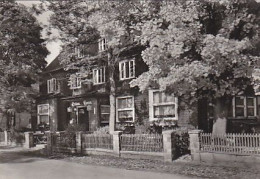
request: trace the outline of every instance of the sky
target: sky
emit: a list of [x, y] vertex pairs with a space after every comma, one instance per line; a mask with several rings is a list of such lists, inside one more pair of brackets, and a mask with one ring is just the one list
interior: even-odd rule
[[[45, 60], [49, 63], [48, 64], [55, 59], [60, 52], [61, 48], [61, 42], [59, 41], [55, 42], [47, 42], [47, 48], [50, 52], [50, 53], [46, 58]], [[38, 16], [36, 16], [36, 17], [39, 22], [44, 25], [48, 25], [49, 24], [48, 20], [50, 15], [51, 15], [51, 12], [46, 12]], [[21, 0], [16, 2], [23, 4], [28, 7], [30, 7], [34, 4], [38, 4], [41, 2], [39, 1], [25, 0]], [[43, 30], [42, 34], [43, 38], [47, 38]], [[57, 34], [57, 31], [53, 30], [53, 33], [56, 34]]]

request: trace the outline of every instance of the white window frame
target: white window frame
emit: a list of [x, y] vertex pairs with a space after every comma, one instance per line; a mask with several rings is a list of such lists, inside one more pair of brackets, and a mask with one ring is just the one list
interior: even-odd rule
[[[258, 116], [257, 115], [257, 101], [256, 97], [248, 96], [235, 96], [235, 98], [234, 96], [232, 100], [233, 112], [233, 117], [237, 118], [241, 118], [243, 117], [248, 118], [246, 117], [251, 118]], [[253, 99], [254, 105], [254, 116], [248, 116], [247, 111], [248, 108], [247, 103], [247, 99], [249, 98]], [[236, 107], [239, 107], [244, 108], [244, 116], [236, 116]], [[236, 105], [236, 97], [244, 98], [243, 99], [243, 105]]]
[[[123, 80], [135, 78], [135, 60], [130, 60], [126, 61], [123, 61], [119, 62], [119, 70], [120, 80]], [[132, 61], [133, 65], [133, 73], [131, 77], [130, 75], [131, 67], [130, 65]], [[128, 70], [129, 72], [129, 77], [126, 77], [126, 71]], [[127, 70], [126, 67], [126, 63], [129, 63], [128, 69]]]
[[[100, 105], [100, 115], [108, 115], [110, 116], [110, 105]], [[101, 109], [102, 107], [109, 108], [109, 112], [105, 113], [104, 111], [103, 114]], [[109, 121], [107, 121], [99, 120], [101, 121], [99, 122], [104, 124], [105, 123], [109, 123]], [[100, 117], [101, 117], [102, 116], [100, 116]]]
[[[100, 67], [102, 68], [97, 68], [93, 69], [93, 84], [98, 85], [96, 84], [101, 84], [105, 83], [106, 79], [104, 78], [106, 77], [105, 74], [106, 70], [105, 72], [105, 67]], [[99, 76], [103, 76], [104, 77], [100, 79], [103, 79], [103, 81], [101, 80], [100, 82], [99, 77]]]
[[154, 98], [153, 96], [155, 92], [160, 92], [164, 93], [163, 91], [159, 90], [149, 90], [149, 120], [152, 121], [158, 120], [162, 118], [155, 118], [154, 115], [154, 107], [159, 106], [174, 105], [175, 107], [175, 117], [163, 117], [163, 119], [168, 120], [178, 120], [178, 98], [176, 97], [174, 97], [174, 102], [170, 102], [158, 103], [155, 104], [154, 102]]
[[107, 39], [105, 38], [101, 38], [100, 40], [99, 38], [98, 45], [99, 52], [101, 52], [105, 51], [108, 47], [107, 43]]
[[57, 92], [58, 89], [57, 84], [57, 79], [56, 78], [52, 78], [52, 79], [47, 80], [47, 92], [48, 94]]
[[81, 77], [76, 77], [73, 79], [71, 80], [76, 80], [76, 84], [74, 87], [74, 81], [71, 81], [71, 89], [77, 89], [81, 88]]
[[[116, 100], [116, 121], [119, 122], [120, 122], [118, 113], [121, 111], [129, 111], [131, 110], [133, 114], [133, 120], [131, 121], [123, 121], [126, 122], [134, 122], [135, 120], [135, 107], [134, 100], [134, 96], [124, 96], [120, 97], [117, 97]], [[122, 99], [126, 99], [127, 98], [131, 98], [132, 100], [132, 107], [128, 108], [120, 109], [118, 109], [118, 100]]]
[[[48, 120], [50, 125], [50, 111], [49, 104], [40, 104], [38, 105], [37, 106], [37, 124], [40, 124], [40, 116], [48, 116]], [[40, 107], [42, 107], [43, 106], [47, 106], [48, 110], [48, 112], [44, 113], [40, 113]]]
[[84, 46], [78, 46], [80, 47], [75, 47], [75, 54], [76, 54], [78, 58], [82, 58], [86, 56], [85, 55]]

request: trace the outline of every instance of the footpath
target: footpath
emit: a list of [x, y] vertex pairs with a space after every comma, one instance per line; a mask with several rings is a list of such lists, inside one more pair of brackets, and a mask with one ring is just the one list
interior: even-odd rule
[[151, 172], [157, 175], [168, 175], [173, 177], [171, 178], [180, 178], [178, 176], [182, 176], [181, 178], [211, 178], [248, 179], [256, 179], [260, 178], [260, 166], [250, 166], [245, 164], [239, 163], [215, 163], [213, 164], [192, 162], [190, 155], [184, 156], [176, 160], [171, 163], [165, 163], [160, 161], [146, 160], [130, 159], [126, 159], [108, 156], [83, 156], [61, 155], [45, 156], [39, 152], [40, 147], [36, 148], [28, 149], [12, 147], [6, 147], [0, 146], [0, 168], [1, 164], [18, 163], [30, 163], [42, 161], [42, 160], [47, 161], [51, 164], [50, 160], [51, 161], [70, 163], [73, 167], [75, 164], [87, 167], [93, 166], [94, 167], [100, 167], [111, 168], [111, 170], [121, 169], [129, 171], [129, 170], [134, 171], [140, 172], [144, 171], [149, 173]]

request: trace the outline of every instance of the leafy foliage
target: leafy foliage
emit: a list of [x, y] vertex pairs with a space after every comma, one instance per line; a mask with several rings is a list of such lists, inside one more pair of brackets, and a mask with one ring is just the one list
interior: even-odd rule
[[142, 91], [150, 87], [159, 87], [171, 93], [173, 92], [179, 96], [190, 99], [197, 99], [201, 97], [217, 97], [234, 95], [245, 91], [248, 87], [256, 82], [252, 77], [252, 72], [257, 61], [259, 61], [259, 54], [253, 53], [259, 46], [255, 45], [259, 43], [259, 3], [253, 1], [217, 1], [207, 0], [203, 1], [194, 0], [190, 1], [179, 1], [169, 2], [161, 7], [158, 18], [146, 21], [143, 25], [141, 34], [142, 44], [147, 44], [147, 48], [143, 51], [142, 56], [145, 62], [149, 67], [149, 71], [144, 73], [131, 83], [132, 86], [139, 86]]
[[0, 84], [1, 86], [0, 93], [5, 103], [5, 108], [13, 108], [20, 111], [30, 110], [33, 99], [37, 90], [36, 84], [37, 80], [37, 74], [45, 67], [46, 63], [44, 59], [48, 53], [40, 33], [42, 29], [33, 16], [29, 13], [25, 7], [16, 3], [7, 1], [2, 1], [0, 4], [0, 77]]

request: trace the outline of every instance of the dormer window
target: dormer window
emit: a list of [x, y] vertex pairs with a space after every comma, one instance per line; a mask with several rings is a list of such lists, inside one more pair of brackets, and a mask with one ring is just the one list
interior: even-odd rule
[[96, 84], [101, 84], [105, 82], [105, 67], [103, 67], [101, 68], [93, 69], [93, 83]]
[[104, 38], [100, 39], [98, 42], [99, 52], [105, 51], [108, 47], [107, 44], [107, 40]]
[[70, 88], [72, 89], [76, 89], [81, 88], [81, 78], [79, 77], [73, 77], [75, 78], [71, 78], [70, 84]]
[[125, 61], [119, 62], [119, 68], [120, 76], [120, 80], [130, 79], [135, 77], [135, 60], [131, 60], [129, 61]]
[[52, 78], [52, 79], [47, 80], [47, 89], [48, 95], [50, 93], [54, 93], [58, 91], [58, 84], [56, 78]]

